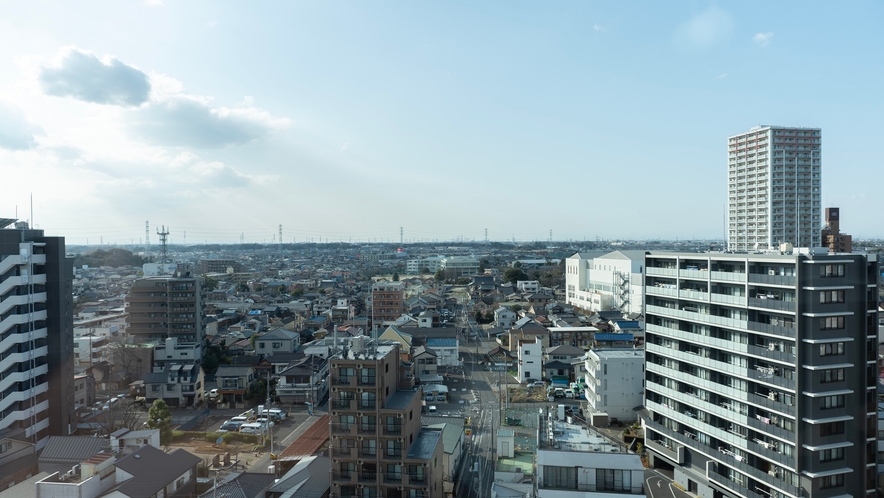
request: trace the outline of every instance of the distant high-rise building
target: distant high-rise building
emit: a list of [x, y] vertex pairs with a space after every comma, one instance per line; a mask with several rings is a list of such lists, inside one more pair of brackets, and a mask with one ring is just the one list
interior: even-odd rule
[[25, 223], [17, 223], [14, 228], [6, 228], [16, 220], [0, 218], [0, 351], [0, 369], [3, 373], [0, 382], [0, 430], [12, 427], [23, 428], [28, 441], [34, 443], [39, 451], [51, 435], [70, 435], [76, 428], [77, 420], [74, 405], [74, 375], [72, 294], [73, 260], [66, 257], [64, 237], [47, 237], [42, 230], [29, 229]]
[[840, 208], [834, 207], [825, 209], [825, 226], [821, 232], [821, 246], [829, 248], [829, 252], [838, 253], [852, 253], [852, 235], [840, 233]]
[[404, 283], [397, 281], [391, 282], [383, 281], [372, 284], [371, 319], [372, 327], [380, 327], [391, 324], [401, 317], [405, 310], [404, 291]]
[[783, 243], [790, 243], [796, 247], [813, 247], [819, 245], [821, 220], [821, 130], [817, 128], [803, 128], [768, 126], [755, 126], [748, 132], [728, 137], [728, 250], [740, 252], [775, 247]]
[[202, 344], [205, 337], [205, 298], [202, 278], [187, 276], [161, 276], [138, 279], [134, 282], [126, 298], [127, 322], [127, 333], [139, 342], [164, 341], [168, 338], [176, 338], [179, 345], [192, 344]]

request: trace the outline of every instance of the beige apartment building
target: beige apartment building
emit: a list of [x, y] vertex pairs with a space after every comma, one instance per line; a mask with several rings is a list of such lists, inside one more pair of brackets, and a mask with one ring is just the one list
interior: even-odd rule
[[330, 431], [332, 466], [332, 481], [331, 496], [337, 498], [439, 498], [443, 497], [443, 446], [439, 431], [421, 431], [422, 391], [414, 385], [413, 363], [400, 361], [399, 343], [373, 340], [360, 336], [353, 339], [348, 347], [335, 352], [330, 361], [331, 403]]

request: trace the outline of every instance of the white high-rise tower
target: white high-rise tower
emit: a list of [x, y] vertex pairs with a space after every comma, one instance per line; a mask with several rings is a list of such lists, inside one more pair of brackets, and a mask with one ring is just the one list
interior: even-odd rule
[[821, 225], [821, 130], [817, 128], [804, 128], [769, 126], [755, 126], [748, 132], [728, 137], [728, 251], [746, 251], [776, 247], [782, 243], [790, 243], [796, 247], [811, 247], [819, 245]]

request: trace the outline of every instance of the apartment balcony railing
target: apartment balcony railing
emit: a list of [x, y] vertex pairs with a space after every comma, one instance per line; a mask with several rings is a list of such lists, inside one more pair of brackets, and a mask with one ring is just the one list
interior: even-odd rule
[[348, 399], [340, 400], [342, 399], [332, 400], [332, 408], [338, 410], [350, 410], [354, 400]]
[[339, 377], [333, 376], [332, 379], [332, 383], [333, 385], [342, 386], [347, 386], [351, 385], [351, 381], [352, 377], [348, 376], [343, 377]]
[[360, 473], [358, 478], [359, 482], [366, 483], [370, 483], [377, 482], [377, 474], [373, 473]]
[[341, 434], [347, 434], [351, 433], [351, 431], [353, 424], [332, 423], [331, 425], [332, 433]]
[[375, 401], [370, 401], [360, 400], [358, 407], [359, 410], [375, 410], [377, 405]]
[[358, 434], [376, 434], [377, 432], [377, 426], [373, 425], [359, 425], [357, 429]]
[[413, 485], [425, 485], [427, 482], [427, 475], [421, 475], [409, 474], [408, 477], [408, 484]]
[[556, 481], [542, 480], [538, 482], [538, 489], [589, 492], [628, 494], [644, 494], [643, 486], [640, 485], [623, 488], [619, 488], [600, 486], [581, 483], [574, 484], [568, 483], [561, 483]]
[[360, 386], [375, 386], [376, 384], [376, 378], [374, 377], [358, 377], [357, 380], [357, 384]]
[[399, 425], [388, 426], [390, 425], [383, 427], [383, 434], [386, 435], [401, 435], [402, 433], [402, 427]]
[[383, 479], [384, 484], [398, 484], [402, 482], [402, 474], [384, 474]]
[[365, 458], [376, 459], [377, 455], [377, 454], [376, 450], [365, 449], [361, 449], [359, 452], [359, 456], [363, 458]]
[[401, 451], [385, 451], [384, 454], [384, 459], [389, 460], [401, 460], [403, 455]]
[[332, 452], [333, 456], [339, 457], [352, 458], [353, 452], [353, 448], [349, 447], [333, 447]]

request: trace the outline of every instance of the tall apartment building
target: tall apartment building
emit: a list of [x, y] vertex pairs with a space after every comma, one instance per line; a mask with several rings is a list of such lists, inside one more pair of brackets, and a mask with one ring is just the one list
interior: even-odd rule
[[821, 211], [821, 130], [817, 128], [801, 128], [770, 126], [756, 126], [745, 132], [728, 138], [728, 251], [764, 250], [789, 242], [795, 247], [815, 247], [820, 239]]
[[202, 344], [205, 337], [205, 292], [201, 278], [186, 276], [162, 276], [138, 279], [134, 282], [125, 300], [127, 314], [127, 333], [135, 338], [136, 342], [164, 341], [169, 337], [177, 338], [177, 346], [192, 344]]
[[646, 431], [646, 447], [655, 466], [675, 466], [675, 481], [701, 497], [788, 498], [867, 496], [875, 494], [876, 469], [877, 291], [877, 262], [862, 255], [830, 254], [820, 248], [787, 254], [712, 254], [650, 252], [646, 262], [646, 380], [644, 409], [640, 412]]
[[0, 218], [0, 340], [0, 372], [0, 430], [12, 427], [25, 429], [27, 440], [41, 450], [50, 435], [69, 435], [75, 430], [77, 420], [74, 401], [73, 306], [72, 298], [73, 260], [66, 257], [64, 237], [47, 237], [42, 230], [29, 229], [21, 222], [14, 228], [6, 228], [16, 220]]
[[330, 432], [332, 465], [331, 496], [335, 498], [441, 498], [443, 494], [443, 447], [440, 431], [421, 431], [422, 390], [414, 386], [413, 364], [400, 359], [398, 342], [373, 341], [361, 336], [353, 338], [349, 347], [336, 352], [330, 359], [331, 402], [330, 407]]
[[372, 326], [380, 327], [393, 324], [405, 312], [404, 283], [397, 281], [381, 281], [375, 282], [372, 286], [371, 319]]
[[836, 207], [825, 208], [825, 225], [821, 232], [821, 246], [828, 248], [829, 252], [838, 253], [848, 253], [852, 252], [852, 236], [840, 232], [840, 209]]
[[242, 264], [236, 260], [232, 259], [205, 259], [200, 261], [200, 274], [217, 273], [227, 273], [228, 269], [232, 268], [234, 273], [244, 272], [244, 268]]

